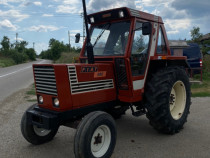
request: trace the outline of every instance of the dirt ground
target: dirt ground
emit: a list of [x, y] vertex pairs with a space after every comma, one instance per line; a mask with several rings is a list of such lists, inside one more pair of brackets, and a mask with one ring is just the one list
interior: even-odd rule
[[[149, 125], [149, 122], [145, 116], [137, 118], [133, 117], [129, 112], [120, 119], [116, 121], [117, 125], [117, 143], [112, 158], [170, 158], [206, 158], [210, 157], [210, 114], [210, 98], [192, 98], [191, 112], [189, 116], [188, 121], [181, 132], [175, 135], [164, 135], [157, 132]], [[26, 89], [14, 94], [5, 100], [0, 105], [0, 158], [52, 158], [74, 158], [73, 150], [73, 146], [75, 131], [75, 129], [64, 127], [60, 127], [58, 133], [52, 141], [43, 145], [35, 146], [28, 143], [22, 136], [20, 130], [20, 124], [21, 118], [25, 110], [33, 103], [31, 102], [27, 102], [25, 96]]]

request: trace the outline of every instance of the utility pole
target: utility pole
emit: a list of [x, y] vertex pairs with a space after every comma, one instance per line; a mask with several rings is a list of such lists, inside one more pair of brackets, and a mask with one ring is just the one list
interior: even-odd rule
[[35, 42], [33, 42], [33, 48], [35, 51]]
[[69, 52], [71, 52], [71, 41], [70, 36], [71, 38], [70, 33], [70, 31], [68, 31], [69, 43]]
[[17, 47], [18, 37], [18, 33], [16, 33], [16, 45]]

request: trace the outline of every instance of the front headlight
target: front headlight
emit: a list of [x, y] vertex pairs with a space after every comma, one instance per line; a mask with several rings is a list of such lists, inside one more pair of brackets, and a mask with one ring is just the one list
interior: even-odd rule
[[59, 107], [59, 102], [58, 98], [54, 98], [54, 102], [53, 100], [54, 104], [54, 106], [57, 107]]
[[38, 102], [39, 104], [43, 104], [44, 99], [43, 98], [40, 94], [38, 97]]

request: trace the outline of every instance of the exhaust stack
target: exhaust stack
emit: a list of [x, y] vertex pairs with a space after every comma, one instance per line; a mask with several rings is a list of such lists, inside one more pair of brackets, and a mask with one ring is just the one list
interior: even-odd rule
[[85, 0], [82, 0], [83, 4], [84, 15], [86, 30], [87, 40], [86, 44], [86, 48], [88, 60], [88, 64], [94, 64], [94, 60], [93, 47], [91, 43], [90, 35], [88, 27], [88, 21], [87, 17], [86, 4]]

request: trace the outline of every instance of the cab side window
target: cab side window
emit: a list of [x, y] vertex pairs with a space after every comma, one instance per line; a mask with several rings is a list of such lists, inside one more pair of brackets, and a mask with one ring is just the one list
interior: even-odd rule
[[163, 34], [162, 29], [163, 28], [159, 27], [159, 32], [158, 41], [157, 50], [157, 54], [167, 54], [167, 52], [165, 40]]
[[131, 66], [132, 76], [135, 76], [144, 75], [145, 70], [147, 62], [148, 54], [149, 38], [150, 40], [149, 35], [143, 35], [142, 32], [142, 24], [141, 22], [137, 22], [136, 27], [136, 29], [133, 41], [131, 56]]

